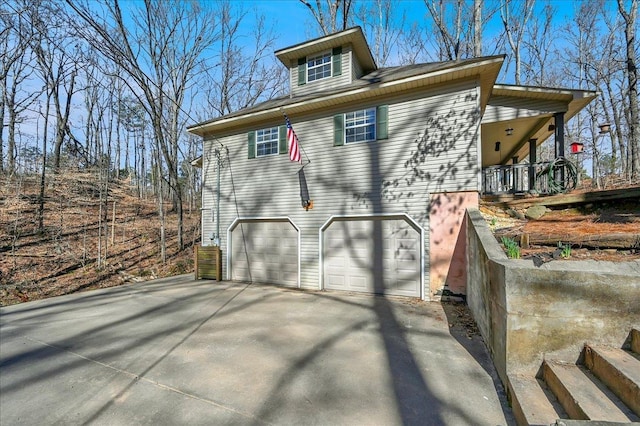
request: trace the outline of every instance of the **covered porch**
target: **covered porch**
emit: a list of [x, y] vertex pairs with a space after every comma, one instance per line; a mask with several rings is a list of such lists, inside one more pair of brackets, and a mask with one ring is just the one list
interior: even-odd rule
[[[563, 192], [576, 185], [577, 172], [569, 156], [571, 142], [565, 141], [565, 124], [597, 96], [596, 92], [590, 91], [507, 85], [495, 85], [485, 110], [481, 124], [482, 195], [537, 193], [547, 195]], [[553, 135], [554, 149], [553, 157], [544, 161], [538, 161], [538, 149], [541, 144]]]

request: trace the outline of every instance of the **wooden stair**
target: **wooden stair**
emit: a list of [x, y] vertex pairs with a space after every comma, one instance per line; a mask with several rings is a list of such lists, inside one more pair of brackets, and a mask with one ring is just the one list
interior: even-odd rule
[[640, 424], [640, 331], [633, 329], [630, 334], [630, 343], [622, 349], [586, 344], [579, 365], [545, 359], [537, 377], [514, 376], [509, 378], [509, 392], [515, 417], [519, 425], [586, 424], [598, 425], [603, 424]]

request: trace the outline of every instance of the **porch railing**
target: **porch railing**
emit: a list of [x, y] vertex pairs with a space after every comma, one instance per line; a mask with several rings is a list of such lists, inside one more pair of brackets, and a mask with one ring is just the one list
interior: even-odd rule
[[540, 194], [549, 194], [554, 193], [549, 184], [549, 173], [547, 173], [552, 164], [551, 161], [531, 164], [524, 163], [509, 165], [487, 167], [483, 169], [483, 193], [492, 195], [497, 194], [515, 194], [524, 193], [534, 190]]

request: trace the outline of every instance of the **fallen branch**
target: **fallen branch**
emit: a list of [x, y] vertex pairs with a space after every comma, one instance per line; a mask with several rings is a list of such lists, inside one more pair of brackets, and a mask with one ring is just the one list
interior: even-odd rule
[[[594, 249], [640, 249], [640, 233], [619, 233], [599, 234], [579, 236], [567, 234], [556, 234], [528, 233], [529, 237], [529, 244], [536, 245], [557, 246], [559, 242], [571, 244], [572, 247], [578, 247]], [[508, 236], [514, 236], [514, 232], [505, 232], [503, 235]], [[496, 233], [498, 239], [502, 236]]]
[[51, 258], [56, 257], [59, 255], [51, 254], [39, 254], [37, 253], [29, 254], [9, 253], [8, 254], [9, 256], [16, 257], [27, 257], [44, 258], [46, 257]]

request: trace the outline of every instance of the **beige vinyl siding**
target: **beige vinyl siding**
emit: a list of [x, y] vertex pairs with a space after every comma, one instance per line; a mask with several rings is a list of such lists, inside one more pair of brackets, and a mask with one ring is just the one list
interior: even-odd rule
[[[479, 100], [475, 82], [463, 82], [442, 88], [357, 104], [307, 117], [289, 117], [304, 149], [303, 162], [312, 161], [304, 168], [311, 198], [314, 202], [313, 210], [306, 211], [301, 207], [297, 172], [300, 166], [283, 155], [247, 159], [247, 132], [255, 129], [245, 129], [237, 135], [217, 136], [229, 150], [229, 160], [222, 170], [221, 234], [223, 254], [226, 260], [227, 229], [236, 217], [289, 217], [301, 230], [301, 287], [319, 288], [319, 229], [332, 215], [349, 216], [406, 213], [425, 230], [424, 264], [425, 268], [425, 294], [429, 299], [428, 274], [429, 196], [431, 192], [478, 190], [478, 169], [477, 142], [479, 123]], [[372, 142], [356, 143], [333, 147], [333, 114], [377, 106], [382, 104], [388, 105], [389, 139]], [[206, 163], [215, 157], [207, 154], [214, 146], [213, 142], [205, 141], [204, 166], [208, 176], [203, 183], [203, 206], [213, 206], [215, 187], [215, 171]], [[214, 226], [204, 223], [203, 236], [209, 235]], [[223, 276], [227, 277], [225, 260], [223, 264]]]
[[335, 76], [310, 82], [307, 82], [303, 85], [298, 85], [298, 67], [297, 62], [291, 65], [290, 72], [290, 84], [292, 96], [296, 96], [305, 95], [319, 91], [336, 88], [350, 84], [351, 82], [350, 64], [352, 56], [351, 45], [347, 46], [343, 46], [341, 55], [342, 61], [342, 72], [340, 76]]
[[[350, 69], [352, 81], [354, 81], [358, 79], [363, 76], [364, 73], [358, 60], [354, 52], [350, 50], [350, 59], [351, 69]], [[344, 69], [348, 72], [350, 70]]]
[[483, 124], [514, 119], [523, 118], [536, 117], [542, 114], [550, 114], [567, 111], [567, 104], [563, 102], [542, 99], [538, 100], [506, 96], [496, 96], [491, 98], [490, 102], [487, 106], [482, 120]]

